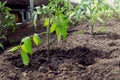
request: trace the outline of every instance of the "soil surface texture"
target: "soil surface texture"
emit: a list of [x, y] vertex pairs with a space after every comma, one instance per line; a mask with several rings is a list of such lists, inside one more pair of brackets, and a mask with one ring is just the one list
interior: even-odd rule
[[[0, 54], [0, 80], [120, 80], [120, 20], [118, 19], [115, 19], [111, 20], [107, 20], [104, 24], [98, 23], [95, 24], [94, 31], [97, 32], [93, 35], [90, 34], [90, 31], [88, 22], [85, 22], [77, 26], [73, 26], [69, 29], [68, 34], [67, 40], [62, 40], [58, 45], [57, 42], [56, 35], [52, 34], [51, 39], [51, 44], [50, 59], [48, 63], [44, 58], [46, 58], [47, 47], [45, 41], [45, 36], [41, 36], [43, 40], [43, 44], [38, 47], [34, 47], [33, 50], [34, 50], [34, 54], [30, 57], [30, 62], [29, 66], [24, 66], [22, 63], [20, 54], [19, 50], [14, 53], [7, 52], [11, 47], [8, 48]], [[30, 35], [35, 32], [33, 28], [29, 29], [25, 28], [22, 28], [20, 33], [20, 30], [13, 35], [9, 35], [9, 38], [14, 39], [20, 41], [21, 37], [25, 36], [29, 34]], [[100, 33], [100, 30], [97, 30], [103, 27], [104, 27], [105, 32]], [[39, 27], [38, 25], [38, 32], [42, 30], [40, 25]]]

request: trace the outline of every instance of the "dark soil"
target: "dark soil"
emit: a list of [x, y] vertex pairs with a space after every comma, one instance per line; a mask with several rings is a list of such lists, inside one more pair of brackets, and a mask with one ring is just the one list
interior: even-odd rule
[[[48, 62], [44, 59], [46, 56], [46, 45], [45, 43], [38, 47], [34, 47], [34, 53], [30, 58], [30, 65], [25, 67], [22, 63], [20, 55], [20, 52], [18, 51], [14, 53], [9, 53], [8, 50], [9, 48], [3, 52], [0, 56], [0, 80], [120, 80], [120, 21], [119, 19], [115, 19], [113, 20], [109, 20], [103, 24], [99, 23], [96, 23], [95, 27], [95, 31], [102, 26], [106, 26], [106, 32], [104, 33], [97, 33], [92, 36], [89, 32], [89, 26], [87, 22], [85, 22], [78, 26], [72, 27], [71, 28], [68, 32], [68, 37], [66, 41], [63, 40], [58, 46], [55, 36], [51, 35], [51, 46], [50, 57], [50, 61]], [[19, 35], [11, 37], [10, 38], [18, 40], [20, 40], [19, 36], [24, 35], [26, 31], [26, 35], [30, 31], [27, 29], [25, 29], [18, 33], [16, 32]], [[85, 30], [85, 34], [80, 34], [81, 30]], [[43, 37], [43, 42], [44, 40], [44, 35]], [[31, 30], [30, 33], [32, 34]]]

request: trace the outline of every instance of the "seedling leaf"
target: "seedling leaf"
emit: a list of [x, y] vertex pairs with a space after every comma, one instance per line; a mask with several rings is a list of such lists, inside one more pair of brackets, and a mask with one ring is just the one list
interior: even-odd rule
[[38, 34], [34, 34], [33, 36], [33, 40], [36, 45], [37, 46], [42, 43], [42, 41], [39, 36]]
[[4, 50], [4, 47], [2, 43], [0, 43], [0, 47]]
[[47, 27], [49, 24], [49, 18], [46, 18], [44, 25], [45, 26]]
[[102, 23], [104, 23], [102, 19], [100, 17], [96, 17], [98, 18], [96, 19]]
[[36, 25], [37, 21], [37, 14], [35, 12], [34, 16], [34, 20], [33, 20], [35, 31], [36, 29], [37, 23]]
[[19, 50], [17, 49], [21, 46], [17, 46], [13, 47], [13, 48], [8, 51], [10, 52], [15, 52], [17, 50]]
[[56, 23], [54, 22], [51, 27], [50, 29], [50, 33], [54, 32], [56, 28]]
[[33, 51], [32, 50], [32, 43], [30, 37], [27, 37], [23, 39], [22, 42], [23, 42], [22, 49], [23, 47], [25, 51], [31, 55], [32, 55]]
[[61, 30], [60, 30], [62, 35], [64, 38], [65, 40], [67, 36], [67, 28], [66, 30], [65, 26], [61, 26]]
[[56, 29], [56, 33], [58, 40], [58, 44], [60, 42], [61, 38], [61, 33], [59, 27], [57, 27]]
[[26, 66], [29, 64], [29, 58], [27, 53], [23, 50], [21, 50], [21, 56], [23, 64]]

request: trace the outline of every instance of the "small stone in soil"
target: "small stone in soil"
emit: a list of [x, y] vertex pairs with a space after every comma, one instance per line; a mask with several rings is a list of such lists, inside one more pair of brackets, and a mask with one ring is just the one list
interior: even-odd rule
[[48, 76], [47, 74], [48, 78], [52, 79], [56, 76], [53, 74], [48, 74]]
[[45, 67], [40, 66], [38, 70], [39, 71], [43, 73], [49, 72], [47, 71], [49, 70]]

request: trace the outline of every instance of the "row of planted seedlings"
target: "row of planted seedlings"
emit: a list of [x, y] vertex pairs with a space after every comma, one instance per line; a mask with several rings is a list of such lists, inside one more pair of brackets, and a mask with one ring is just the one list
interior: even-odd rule
[[[50, 53], [50, 34], [54, 32], [55, 32], [58, 40], [58, 45], [62, 38], [66, 39], [67, 37], [67, 31], [70, 27], [69, 26], [70, 22], [75, 23], [74, 20], [76, 21], [76, 20], [80, 21], [83, 17], [87, 19], [88, 20], [90, 24], [91, 34], [92, 36], [94, 33], [94, 26], [96, 21], [100, 21], [102, 23], [104, 22], [102, 18], [107, 17], [105, 16], [109, 17], [111, 16], [113, 8], [103, 0], [81, 0], [81, 3], [76, 6], [72, 6], [70, 2], [66, 0], [50, 0], [49, 4], [47, 6], [37, 7], [33, 14], [34, 16], [34, 20], [35, 30], [36, 28], [37, 16], [40, 15], [44, 16], [45, 20], [44, 21], [44, 26], [46, 27], [46, 31], [48, 32], [45, 32], [47, 41], [47, 56], [46, 60], [49, 61]], [[34, 35], [26, 37], [22, 39], [20, 45], [16, 46], [9, 50], [13, 52], [17, 50], [20, 50], [22, 60], [24, 65], [29, 65], [29, 56], [27, 55], [31, 55], [31, 57], [33, 53], [32, 46], [33, 45], [32, 42], [37, 46], [42, 43], [42, 41], [40, 37], [41, 34], [39, 34], [35, 33]]]

